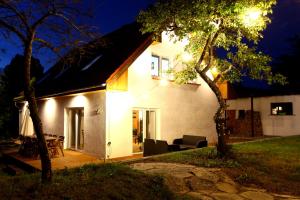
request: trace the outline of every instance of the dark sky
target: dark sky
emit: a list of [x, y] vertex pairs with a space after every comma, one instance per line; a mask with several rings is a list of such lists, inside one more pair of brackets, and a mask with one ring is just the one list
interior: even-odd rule
[[[260, 44], [260, 48], [273, 57], [280, 55], [289, 51], [289, 47], [287, 40], [297, 33], [300, 33], [300, 0], [278, 0], [278, 3], [274, 10], [272, 17], [272, 24], [270, 24], [265, 32], [264, 37]], [[98, 27], [100, 32], [104, 34], [116, 29], [124, 24], [133, 22], [140, 9], [145, 8], [155, 0], [97, 0], [94, 7], [95, 11], [95, 17], [89, 23]], [[13, 56], [17, 53], [22, 53], [21, 48], [16, 44], [12, 44], [3, 40], [0, 43], [0, 50], [4, 48], [6, 53], [0, 52], [0, 67], [3, 67], [8, 64]], [[49, 61], [48, 55], [40, 55], [39, 58], [44, 67], [47, 68], [56, 61], [53, 58]]]

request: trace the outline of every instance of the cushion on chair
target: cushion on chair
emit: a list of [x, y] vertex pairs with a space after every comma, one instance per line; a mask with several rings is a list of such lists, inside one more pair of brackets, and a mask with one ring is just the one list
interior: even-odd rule
[[206, 139], [207, 138], [202, 136], [188, 135], [183, 135], [183, 144], [188, 145], [196, 145], [198, 141], [205, 141]]
[[156, 154], [156, 150], [155, 145], [156, 147], [155, 141], [152, 139], [145, 139], [144, 142], [144, 147], [143, 156], [147, 156], [154, 155]]
[[156, 140], [156, 152], [157, 154], [166, 153], [168, 152], [168, 145], [167, 141], [160, 140]]

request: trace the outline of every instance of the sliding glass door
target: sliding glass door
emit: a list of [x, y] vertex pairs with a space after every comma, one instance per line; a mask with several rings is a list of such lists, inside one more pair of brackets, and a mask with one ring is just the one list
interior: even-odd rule
[[76, 150], [83, 150], [84, 148], [84, 109], [82, 108], [69, 108], [67, 112], [68, 116], [68, 137], [67, 145], [68, 143], [68, 148]]
[[132, 133], [133, 149], [133, 153], [138, 153], [143, 151], [143, 142], [145, 138], [152, 139], [156, 139], [157, 123], [157, 113], [155, 109], [146, 109], [140, 108], [138, 109], [134, 109], [132, 113], [132, 122], [133, 126]]

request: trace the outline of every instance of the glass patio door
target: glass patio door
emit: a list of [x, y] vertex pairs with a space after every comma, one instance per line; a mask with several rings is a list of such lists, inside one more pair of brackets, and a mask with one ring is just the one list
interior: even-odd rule
[[132, 120], [133, 128], [132, 133], [133, 149], [133, 153], [138, 153], [143, 151], [143, 142], [145, 138], [150, 139], [156, 139], [157, 122], [156, 121], [156, 111], [153, 109], [144, 109], [140, 108], [142, 109], [134, 109], [132, 113], [133, 118]]
[[84, 109], [82, 108], [70, 108], [68, 111], [68, 148], [76, 150], [83, 150], [84, 146]]

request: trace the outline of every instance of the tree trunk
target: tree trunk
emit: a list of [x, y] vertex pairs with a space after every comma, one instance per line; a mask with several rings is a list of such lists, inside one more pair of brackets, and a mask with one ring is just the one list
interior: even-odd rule
[[225, 136], [225, 120], [224, 115], [226, 108], [226, 103], [222, 96], [222, 95], [217, 85], [208, 77], [207, 77], [206, 73], [197, 69], [197, 71], [202, 79], [205, 81], [215, 94], [219, 104], [219, 108], [218, 109], [214, 116], [215, 126], [216, 124], [216, 129], [218, 140], [217, 149], [219, 153], [223, 156], [226, 154], [228, 149], [226, 143], [224, 136]]
[[42, 123], [39, 117], [38, 112], [37, 105], [34, 92], [34, 89], [30, 80], [31, 80], [31, 76], [30, 74], [31, 68], [32, 50], [32, 46], [33, 36], [32, 36], [25, 45], [24, 54], [25, 59], [24, 64], [24, 92], [25, 98], [28, 102], [30, 113], [32, 120], [36, 136], [37, 136], [39, 154], [40, 156], [42, 168], [42, 181], [43, 183], [50, 182], [52, 178], [51, 162], [50, 160], [48, 151], [45, 139], [43, 134], [43, 130]]

